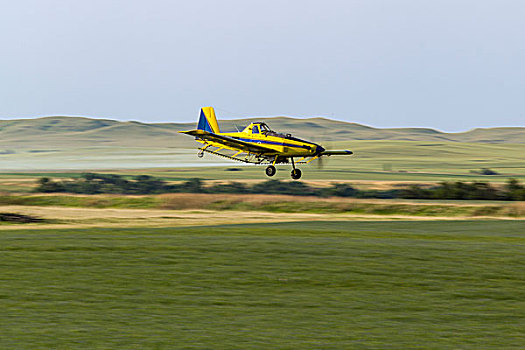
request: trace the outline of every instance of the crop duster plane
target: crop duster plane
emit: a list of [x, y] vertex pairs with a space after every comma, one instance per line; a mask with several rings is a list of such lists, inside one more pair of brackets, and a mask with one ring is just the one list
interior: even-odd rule
[[275, 164], [292, 164], [291, 177], [296, 180], [300, 178], [302, 174], [300, 169], [296, 168], [297, 163], [307, 164], [324, 156], [339, 155], [350, 155], [354, 153], [348, 150], [330, 151], [315, 143], [294, 137], [290, 134], [282, 134], [271, 130], [265, 122], [254, 122], [249, 125], [239, 132], [221, 133], [219, 127], [213, 107], [202, 107], [196, 130], [180, 131], [182, 133], [194, 136], [197, 141], [203, 144], [199, 151], [198, 156], [202, 158], [205, 152], [247, 163], [262, 164], [268, 164], [266, 171], [267, 176], [274, 176], [276, 172]]

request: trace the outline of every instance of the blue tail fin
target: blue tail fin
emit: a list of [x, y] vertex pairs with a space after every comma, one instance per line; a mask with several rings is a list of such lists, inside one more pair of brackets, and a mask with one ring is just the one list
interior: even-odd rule
[[218, 124], [213, 107], [202, 107], [201, 110], [199, 120], [197, 125], [197, 129], [207, 131], [213, 133], [220, 133]]

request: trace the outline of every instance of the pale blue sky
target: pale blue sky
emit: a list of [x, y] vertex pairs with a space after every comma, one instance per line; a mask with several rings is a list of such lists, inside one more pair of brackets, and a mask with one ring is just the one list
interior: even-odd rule
[[195, 121], [200, 106], [214, 105], [220, 118], [280, 115], [300, 117], [323, 116], [380, 127], [430, 127], [448, 131], [459, 131], [476, 127], [525, 125], [525, 0], [370, 0], [278, 1], [266, 0], [118, 1], [0, 0], [0, 119], [54, 115], [74, 115], [151, 122]]

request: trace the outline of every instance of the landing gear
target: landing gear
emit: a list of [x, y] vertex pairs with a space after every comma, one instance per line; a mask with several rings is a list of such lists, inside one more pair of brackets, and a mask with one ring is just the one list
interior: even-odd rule
[[271, 177], [275, 175], [276, 173], [276, 169], [273, 165], [269, 165], [266, 169], [265, 171], [267, 176]]
[[292, 179], [296, 180], [300, 179], [302, 174], [300, 170], [300, 169], [295, 168], [295, 164], [292, 156], [291, 159], [293, 170], [291, 171], [291, 175]]
[[291, 175], [292, 179], [296, 180], [300, 179], [302, 174], [300, 169], [293, 169], [291, 173]]
[[[293, 169], [291, 173], [291, 175], [292, 179], [296, 180], [300, 179], [302, 174], [301, 170], [295, 167], [294, 158], [290, 157]], [[267, 166], [267, 167], [265, 171], [266, 175], [270, 177], [274, 176], [276, 173], [275, 162], [276, 164], [278, 159], [277, 156], [276, 156], [274, 161], [272, 165]], [[286, 162], [286, 158], [285, 160], [281, 160], [281, 162]]]
[[202, 158], [204, 155], [204, 151], [201, 151], [196, 155], [200, 158]]

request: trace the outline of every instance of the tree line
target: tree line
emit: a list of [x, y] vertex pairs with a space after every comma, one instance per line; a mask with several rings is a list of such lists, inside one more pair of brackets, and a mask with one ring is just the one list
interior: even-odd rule
[[313, 187], [298, 181], [285, 182], [278, 180], [270, 180], [250, 185], [238, 182], [232, 182], [225, 184], [215, 184], [206, 186], [201, 179], [196, 178], [177, 184], [171, 184], [157, 178], [146, 175], [137, 176], [127, 179], [120, 175], [110, 174], [82, 173], [80, 177], [66, 180], [54, 180], [47, 177], [40, 178], [35, 192], [48, 193], [57, 192], [87, 194], [150, 194], [173, 193], [221, 193], [244, 194], [280, 194], [302, 196], [373, 198], [438, 199], [481, 200], [525, 200], [525, 187], [515, 179], [509, 179], [504, 186], [497, 187], [485, 182], [443, 182], [435, 186], [412, 185], [407, 188], [383, 190], [365, 190], [357, 189], [348, 184], [340, 183], [334, 183], [327, 187]]

